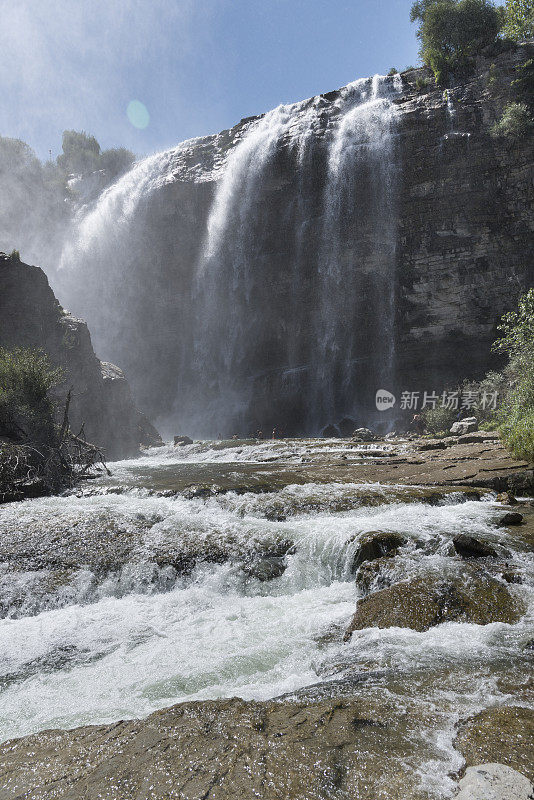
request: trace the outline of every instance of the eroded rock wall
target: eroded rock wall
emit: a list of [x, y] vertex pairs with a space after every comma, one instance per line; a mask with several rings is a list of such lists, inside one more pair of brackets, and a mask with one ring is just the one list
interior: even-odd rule
[[41, 348], [48, 354], [52, 363], [63, 370], [64, 380], [55, 390], [58, 400], [63, 407], [68, 390], [73, 390], [69, 413], [71, 427], [76, 434], [82, 426], [88, 440], [104, 448], [107, 457], [111, 459], [126, 458], [137, 454], [141, 445], [156, 444], [160, 437], [144, 415], [135, 408], [129, 385], [120, 369], [112, 364], [99, 361], [93, 350], [90, 333], [85, 322], [64, 311], [55, 297], [44, 272], [38, 268], [0, 254], [0, 346], [9, 349], [17, 347]]

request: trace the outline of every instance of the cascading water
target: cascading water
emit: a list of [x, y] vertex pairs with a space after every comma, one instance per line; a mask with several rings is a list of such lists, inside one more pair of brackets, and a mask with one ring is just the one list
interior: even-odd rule
[[[340, 119], [329, 150], [324, 225], [319, 264], [319, 312], [316, 317], [317, 345], [317, 365], [313, 409], [317, 426], [324, 420], [365, 413], [357, 407], [358, 385], [362, 378], [361, 358], [372, 342], [371, 356], [376, 366], [376, 390], [381, 385], [392, 386], [395, 270], [395, 177], [393, 130], [395, 115], [390, 95], [401, 88], [400, 76], [396, 76], [392, 85], [376, 75], [372, 82], [360, 81], [346, 88], [342, 96], [342, 106], [348, 108]], [[367, 369], [363, 374], [369, 379], [371, 371]]]
[[168, 419], [168, 432], [180, 428], [200, 437], [278, 427], [288, 432], [313, 432], [347, 414], [362, 423], [369, 422], [375, 390], [392, 379], [395, 272], [395, 94], [400, 88], [398, 77], [359, 80], [336, 93], [281, 107], [218, 136], [191, 142], [143, 161], [102, 195], [94, 208], [79, 215], [75, 243], [64, 250], [60, 296], [88, 320], [100, 355], [118, 362], [126, 371], [141, 405], [158, 423]]
[[[408, 716], [407, 703], [424, 710], [417, 722], [418, 768], [428, 799], [444, 800], [453, 794], [449, 775], [463, 765], [453, 746], [456, 721], [486, 707], [508, 702], [510, 681], [527, 687], [531, 669], [528, 645], [532, 638], [533, 558], [520, 537], [498, 525], [503, 509], [497, 502], [476, 502], [459, 489], [430, 492], [428, 487], [331, 482], [327, 473], [342, 457], [357, 463], [366, 457], [366, 449], [341, 440], [297, 440], [256, 443], [206, 442], [179, 448], [169, 446], [153, 450], [140, 459], [111, 464], [112, 475], [99, 478], [75, 494], [7, 504], [0, 506], [0, 741], [51, 728], [67, 728], [139, 717], [182, 701], [235, 697], [262, 700], [306, 689], [320, 697], [341, 697], [348, 690], [374, 720], [373, 693], [386, 697]], [[456, 554], [452, 542], [458, 530], [488, 543], [498, 551], [497, 576], [504, 567], [518, 577], [511, 590], [528, 611], [513, 624], [499, 622], [479, 626], [459, 619], [420, 631], [405, 627], [368, 627], [355, 631], [349, 643], [342, 640], [361, 593], [406, 581], [451, 582], [468, 580], [474, 567]], [[361, 579], [356, 578], [358, 548], [376, 530], [397, 534], [404, 543], [394, 557], [364, 563]], [[374, 759], [380, 775], [384, 754], [396, 765], [409, 756], [403, 740], [393, 729], [367, 758]], [[304, 459], [315, 462], [318, 482], [296, 483]], [[210, 480], [212, 496], [191, 496], [184, 487]], [[429, 762], [421, 752], [422, 742], [433, 743]], [[258, 477], [271, 491], [257, 492]], [[239, 489], [221, 493], [224, 484]]]

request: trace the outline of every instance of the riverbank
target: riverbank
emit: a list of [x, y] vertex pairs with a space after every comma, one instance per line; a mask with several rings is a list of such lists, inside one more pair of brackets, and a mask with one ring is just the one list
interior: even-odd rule
[[300, 440], [205, 442], [148, 451], [143, 458], [110, 464], [111, 472], [62, 497], [14, 503], [0, 507], [0, 587], [4, 652], [1, 658], [0, 798], [115, 800], [138, 798], [358, 798], [364, 800], [439, 800], [452, 797], [465, 767], [495, 760], [530, 778], [534, 699], [531, 675], [534, 597], [534, 510], [527, 496], [532, 467], [507, 455], [495, 434], [481, 432], [449, 440], [389, 440], [366, 445], [348, 440]]

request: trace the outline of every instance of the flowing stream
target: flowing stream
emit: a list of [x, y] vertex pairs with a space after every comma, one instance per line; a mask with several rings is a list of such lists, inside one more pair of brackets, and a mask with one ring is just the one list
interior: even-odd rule
[[[506, 699], [506, 690], [497, 686], [500, 675], [528, 676], [527, 642], [534, 608], [533, 555], [496, 525], [500, 508], [491, 500], [472, 502], [456, 491], [431, 504], [406, 487], [342, 483], [294, 483], [291, 471], [312, 457], [319, 462], [341, 456], [365, 460], [366, 448], [348, 450], [338, 441], [298, 441], [254, 443], [199, 443], [183, 448], [166, 447], [149, 452], [144, 458], [112, 464], [112, 477], [99, 479], [73, 495], [8, 504], [0, 508], [1, 565], [0, 570], [0, 736], [2, 740], [53, 727], [70, 727], [136, 717], [183, 700], [238, 696], [248, 699], [267, 699], [319, 684], [321, 692], [345, 675], [364, 675], [400, 700], [415, 696], [432, 710], [422, 735], [435, 741], [436, 759], [422, 767], [422, 778], [434, 797], [447, 797], [452, 785], [445, 775], [461, 763], [452, 746], [453, 726], [460, 716]], [[408, 539], [395, 560], [397, 579], [428, 575], [455, 576], [463, 564], [451, 548], [451, 537], [459, 531], [480, 536], [507, 552], [507, 564], [523, 576], [524, 583], [509, 587], [530, 609], [517, 625], [446, 623], [421, 633], [401, 628], [370, 628], [355, 632], [349, 643], [341, 641], [359, 595], [351, 564], [363, 534], [379, 529], [400, 533]], [[259, 478], [273, 491], [248, 491]], [[215, 495], [205, 486], [235, 487]]]

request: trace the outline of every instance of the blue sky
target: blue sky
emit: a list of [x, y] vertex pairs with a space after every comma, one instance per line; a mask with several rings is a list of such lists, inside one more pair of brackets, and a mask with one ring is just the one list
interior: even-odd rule
[[[219, 131], [236, 123], [240, 118], [260, 113], [284, 102], [292, 102], [338, 87], [358, 77], [387, 72], [392, 65], [400, 69], [417, 62], [417, 43], [414, 26], [408, 20], [412, 0], [197, 0], [0, 0], [0, 135], [22, 138], [43, 158], [59, 154], [63, 129], [84, 130], [95, 135], [103, 148], [125, 145], [141, 156], [171, 146], [184, 139]], [[146, 128], [134, 128], [126, 112], [132, 100], [146, 105], [150, 118]]]

